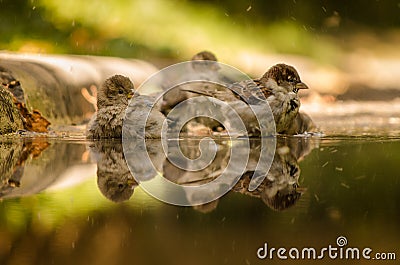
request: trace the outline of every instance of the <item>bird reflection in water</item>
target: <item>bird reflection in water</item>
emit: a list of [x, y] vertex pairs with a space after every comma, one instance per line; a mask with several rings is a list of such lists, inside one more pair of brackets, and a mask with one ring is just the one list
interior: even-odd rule
[[[121, 140], [117, 139], [110, 140], [102, 140], [93, 142], [90, 148], [95, 161], [97, 162], [97, 185], [102, 194], [108, 199], [114, 202], [121, 202], [129, 200], [138, 184], [128, 167], [123, 150], [123, 146]], [[137, 160], [140, 164], [143, 156], [141, 155], [148, 154], [152, 161], [161, 161], [161, 165], [164, 158], [162, 151], [161, 140], [146, 140], [149, 142], [147, 150], [134, 150], [134, 153], [138, 155]]]
[[102, 194], [108, 199], [114, 202], [120, 202], [128, 200], [132, 195], [136, 186], [138, 185], [131, 173], [124, 157], [121, 141], [115, 140], [110, 140], [108, 141], [98, 141], [93, 143], [91, 150], [96, 158], [97, 162], [97, 185]]
[[267, 175], [257, 189], [253, 191], [248, 190], [251, 176], [252, 177], [254, 173], [256, 178], [258, 173], [259, 172], [250, 171], [246, 172], [232, 190], [238, 192], [254, 197], [260, 198], [264, 203], [274, 210], [281, 211], [287, 209], [296, 204], [301, 197], [305, 189], [300, 187], [299, 186], [300, 168], [298, 163], [313, 150], [317, 145], [311, 138], [298, 138], [290, 137], [288, 138], [278, 138], [275, 154], [271, 167]]
[[[267, 173], [255, 170], [260, 156], [261, 144], [260, 140], [254, 139], [250, 140], [250, 155], [246, 170], [232, 189], [232, 192], [239, 192], [248, 196], [259, 198], [269, 207], [274, 210], [281, 211], [295, 205], [301, 197], [304, 191], [304, 188], [299, 187], [300, 168], [298, 163], [314, 149], [319, 144], [313, 138], [291, 137], [277, 137], [276, 150], [270, 169]], [[187, 171], [178, 168], [173, 165], [167, 160], [164, 164], [164, 177], [176, 183], [183, 185], [196, 185], [203, 184], [218, 178], [228, 164], [230, 156], [230, 145], [223, 142], [218, 142], [218, 150], [212, 163], [206, 168], [200, 171], [195, 172]], [[210, 212], [217, 208], [218, 204], [218, 199], [206, 204], [194, 206], [195, 209], [201, 212]], [[193, 147], [193, 139], [192, 143], [187, 145], [181, 144], [182, 152], [190, 158], [193, 159], [198, 155]], [[254, 191], [249, 191], [249, 187], [251, 179], [261, 177], [264, 179]], [[199, 194], [187, 194], [188, 200], [195, 204], [198, 198]]]
[[[299, 162], [318, 146], [318, 141], [313, 138], [295, 137], [277, 137], [276, 142], [276, 149], [270, 169], [267, 174], [256, 169], [260, 155], [261, 145], [260, 139], [250, 139], [250, 156], [244, 173], [233, 187], [231, 192], [238, 192], [248, 196], [259, 198], [271, 209], [281, 211], [294, 206], [300, 199], [305, 189], [299, 186], [300, 169]], [[115, 202], [121, 202], [129, 199], [138, 185], [128, 168], [123, 152], [121, 142], [115, 141], [97, 141], [92, 148], [97, 156], [97, 181], [99, 189], [105, 197]], [[163, 156], [160, 156], [161, 140], [154, 139], [149, 142], [148, 153], [150, 158], [157, 167], [157, 171], [162, 172], [163, 176], [170, 181], [182, 185], [201, 185], [216, 179], [222, 174], [229, 163], [231, 152], [231, 142], [221, 139], [212, 139], [217, 145], [215, 157], [209, 165], [201, 170], [194, 171], [186, 170], [176, 166]], [[196, 159], [200, 154], [199, 144], [200, 139], [186, 139], [180, 139], [179, 147], [184, 155], [190, 159]], [[219, 203], [218, 199], [205, 204], [194, 206], [196, 210], [203, 212], [210, 212], [216, 209]], [[249, 192], [250, 179], [262, 176], [263, 180], [255, 190]], [[186, 194], [187, 200], [195, 205], [202, 194]], [[176, 152], [169, 150], [170, 155]]]

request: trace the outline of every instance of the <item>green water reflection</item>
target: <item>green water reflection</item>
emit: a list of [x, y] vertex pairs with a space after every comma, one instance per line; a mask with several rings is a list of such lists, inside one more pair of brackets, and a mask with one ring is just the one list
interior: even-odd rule
[[[400, 141], [395, 138], [294, 138], [280, 138], [277, 143], [278, 151], [272, 166], [276, 172], [286, 172], [288, 177], [265, 182], [253, 193], [246, 191], [247, 180], [245, 175], [232, 191], [217, 201], [201, 207], [180, 207], [168, 205], [153, 199], [132, 182], [128, 175], [116, 181], [100, 181], [96, 174], [99, 161], [110, 160], [119, 161], [122, 157], [118, 147], [111, 148], [98, 146], [82, 141], [66, 141], [22, 140], [17, 143], [1, 143], [5, 151], [14, 149], [13, 154], [2, 152], [2, 182], [0, 208], [0, 264], [285, 264], [278, 260], [259, 260], [256, 255], [257, 249], [267, 242], [271, 247], [325, 247], [330, 244], [335, 246], [337, 236], [346, 236], [349, 246], [362, 248], [368, 246], [376, 252], [396, 252], [400, 243], [400, 194], [400, 177], [398, 173], [400, 154]], [[107, 184], [112, 189], [132, 190], [116, 204], [100, 186]], [[338, 264], [376, 264], [365, 260], [352, 261], [334, 260]], [[276, 194], [298, 194], [290, 197], [274, 197]], [[229, 146], [221, 143], [219, 150], [229, 150]], [[307, 259], [292, 262], [308, 265]], [[124, 165], [119, 163], [118, 168], [125, 174]], [[186, 143], [187, 148], [194, 143]], [[277, 181], [284, 186], [275, 185]], [[272, 204], [270, 198], [276, 198]], [[182, 172], [175, 174], [182, 177]], [[163, 170], [168, 168], [164, 163]], [[114, 194], [119, 191], [110, 190]]]

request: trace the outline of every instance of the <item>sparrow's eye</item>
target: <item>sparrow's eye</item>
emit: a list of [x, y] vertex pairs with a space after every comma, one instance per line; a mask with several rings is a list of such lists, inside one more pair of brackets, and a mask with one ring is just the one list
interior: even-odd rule
[[293, 83], [297, 83], [298, 81], [296, 77], [292, 75], [288, 75], [287, 77], [287, 81]]
[[119, 89], [118, 92], [118, 94], [123, 94], [125, 92], [121, 89]]

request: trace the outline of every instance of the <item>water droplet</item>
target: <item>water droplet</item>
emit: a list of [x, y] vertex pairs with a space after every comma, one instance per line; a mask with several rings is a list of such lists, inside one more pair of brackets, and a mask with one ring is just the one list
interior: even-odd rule
[[335, 167], [335, 170], [338, 171], [342, 172], [343, 170], [343, 168], [339, 167]]
[[342, 186], [348, 189], [350, 189], [350, 186], [347, 184], [342, 182], [341, 185]]

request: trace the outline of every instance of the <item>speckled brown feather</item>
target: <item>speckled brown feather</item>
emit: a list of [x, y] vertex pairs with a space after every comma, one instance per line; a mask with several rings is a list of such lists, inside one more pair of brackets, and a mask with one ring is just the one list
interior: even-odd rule
[[268, 80], [268, 78], [274, 79], [277, 83], [279, 85], [281, 84], [288, 79], [289, 76], [292, 76], [294, 80], [298, 81], [296, 82], [301, 82], [300, 77], [298, 73], [294, 67], [292, 66], [281, 63], [282, 64], [277, 64], [273, 66], [263, 75], [261, 79], [264, 80]]

